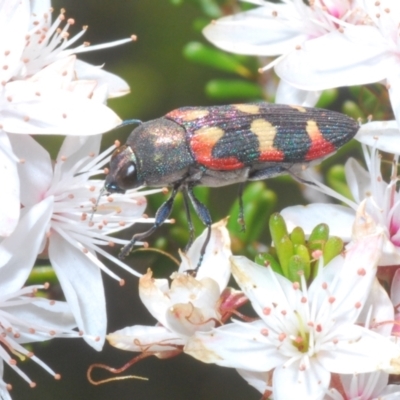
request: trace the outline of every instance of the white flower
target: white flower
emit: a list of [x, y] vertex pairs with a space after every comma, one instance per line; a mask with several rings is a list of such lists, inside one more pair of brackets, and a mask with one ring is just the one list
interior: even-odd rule
[[[222, 18], [208, 25], [203, 32], [206, 38], [218, 47], [234, 53], [263, 56], [280, 56], [266, 66], [264, 70], [275, 66], [280, 71], [287, 63], [291, 63], [291, 59], [295, 53], [307, 43], [312, 41], [319, 37], [323, 37], [331, 32], [336, 32], [343, 24], [356, 24], [364, 22], [365, 14], [358, 6], [358, 0], [331, 0], [327, 1], [319, 0], [312, 1], [310, 6], [301, 0], [285, 0], [278, 4], [260, 0], [247, 0], [245, 1], [261, 6], [254, 9], [231, 16]], [[308, 93], [281, 82], [276, 97], [276, 102], [281, 103], [301, 104], [312, 106], [318, 101], [319, 93]]]
[[377, 233], [359, 239], [347, 250], [344, 256], [338, 256], [325, 267], [320, 266], [319, 273], [308, 289], [303, 275], [300, 284], [291, 282], [268, 267], [262, 267], [242, 257], [232, 257], [232, 272], [240, 287], [249, 299], [261, 320], [248, 323], [236, 321], [208, 332], [198, 332], [187, 341], [184, 351], [204, 362], [247, 370], [247, 375], [254, 371], [254, 386], [262, 388], [261, 383], [256, 384], [262, 373], [273, 370], [273, 399], [322, 399], [329, 386], [331, 373], [353, 374], [381, 370], [400, 372], [396, 370], [400, 349], [386, 337], [357, 324], [359, 314], [367, 300], [375, 277], [380, 250], [381, 234]]
[[19, 195], [19, 184], [16, 164], [18, 160], [13, 153], [6, 133], [90, 135], [105, 132], [117, 126], [121, 121], [115, 113], [103, 104], [107, 98], [122, 95], [129, 91], [129, 87], [122, 79], [99, 68], [77, 60], [73, 54], [89, 50], [103, 48], [127, 42], [132, 38], [93, 47], [85, 45], [72, 49], [67, 48], [78, 40], [84, 31], [68, 40], [68, 27], [74, 21], [70, 19], [62, 30], [59, 26], [65, 18], [63, 11], [52, 26], [50, 13], [51, 1], [5, 0], [0, 3], [0, 169], [0, 175], [3, 188], [0, 200], [0, 236], [9, 236], [18, 222], [20, 208]]
[[162, 358], [181, 352], [184, 345], [189, 337], [197, 331], [207, 331], [221, 323], [225, 312], [223, 306], [230, 294], [235, 298], [235, 291], [226, 289], [230, 274], [229, 258], [231, 254], [229, 237], [226, 227], [226, 219], [213, 225], [211, 237], [202, 263], [195, 278], [187, 272], [196, 268], [202, 246], [206, 237], [206, 231], [200, 236], [186, 254], [181, 254], [182, 262], [178, 271], [171, 276], [172, 281], [169, 286], [167, 279], [153, 279], [151, 270], [139, 280], [139, 294], [142, 301], [148, 310], [158, 322], [156, 326], [146, 326], [138, 325], [124, 328], [108, 335], [107, 338], [111, 345], [124, 350], [142, 352], [150, 355], [154, 354]]
[[[116, 46], [136, 40], [136, 36], [132, 35], [131, 37], [116, 41], [92, 46], [87, 41], [74, 48], [69, 48], [73, 45], [83, 36], [87, 29], [85, 25], [80, 32], [71, 38], [68, 29], [75, 24], [75, 20], [71, 18], [66, 19], [64, 8], [52, 24], [51, 20], [51, 15], [53, 11], [50, 0], [32, 1], [30, 7], [30, 18], [28, 30], [25, 34], [25, 46], [23, 50], [21, 58], [22, 66], [18, 73], [13, 79], [22, 79], [31, 76], [53, 62], [74, 54], [103, 49]], [[106, 98], [122, 96], [129, 92], [129, 87], [125, 81], [119, 77], [104, 70], [100, 67], [93, 66], [85, 62], [78, 60], [75, 65], [76, 80], [95, 80], [97, 84], [97, 88], [105, 85]]]
[[35, 295], [38, 290], [46, 289], [48, 285], [37, 285], [20, 288], [25, 284], [24, 276], [16, 271], [2, 267], [0, 271], [0, 399], [11, 399], [7, 391], [11, 388], [3, 380], [4, 363], [8, 365], [34, 388], [35, 384], [17, 365], [17, 359], [22, 361], [29, 357], [56, 379], [60, 379], [60, 375], [56, 373], [47, 365], [31, 352], [25, 349], [22, 344], [48, 340], [56, 337], [67, 338], [76, 338], [82, 335], [74, 330], [76, 323], [66, 302], [49, 300]]
[[[400, 385], [388, 385], [389, 374], [381, 371], [375, 371], [377, 372], [363, 374], [349, 375], [340, 375], [340, 387], [337, 389], [333, 388], [329, 390], [329, 392], [324, 398], [324, 400], [394, 400], [399, 398], [400, 394]], [[341, 393], [345, 395], [344, 397]]]
[[341, 28], [306, 43], [289, 57], [277, 66], [275, 70], [280, 78], [300, 89], [307, 90], [321, 90], [336, 87], [366, 84], [382, 81], [388, 87], [391, 104], [398, 123], [400, 123], [400, 43], [398, 39], [400, 30], [400, 5], [399, 1], [385, 0], [380, 1], [364, 0], [362, 6], [367, 16], [363, 24], [353, 25], [344, 23]]
[[128, 243], [111, 235], [137, 222], [146, 222], [142, 217], [146, 204], [143, 192], [128, 191], [126, 195], [115, 194], [109, 197], [103, 196], [91, 222], [90, 215], [105, 181], [90, 178], [103, 173], [102, 167], [110, 160], [107, 156], [114, 147], [96, 157], [100, 147], [100, 136], [84, 137], [66, 137], [61, 148], [54, 167], [46, 150], [29, 136], [15, 135], [10, 134], [13, 150], [25, 162], [18, 167], [21, 184], [21, 202], [24, 207], [18, 224], [12, 235], [4, 239], [0, 244], [0, 267], [7, 270], [11, 274], [27, 278], [38, 254], [42, 252], [47, 252], [78, 326], [86, 334], [99, 337], [99, 342], [95, 346], [101, 348], [105, 335], [106, 325], [105, 302], [100, 269], [116, 279], [121, 280], [97, 258], [96, 254], [101, 255], [133, 274], [141, 275], [104, 250], [101, 246]]
[[379, 266], [400, 265], [400, 194], [397, 188], [398, 179], [397, 175], [398, 155], [394, 156], [390, 180], [387, 184], [383, 179], [381, 173], [381, 159], [377, 149], [393, 152], [400, 154], [400, 148], [399, 141], [400, 133], [395, 121], [383, 122], [378, 121], [363, 125], [356, 137], [363, 145], [364, 157], [368, 170], [364, 169], [355, 159], [350, 158], [346, 163], [345, 167], [346, 179], [354, 200], [349, 200], [307, 175], [306, 179], [312, 180], [321, 191], [347, 204], [350, 208], [344, 206], [332, 204], [312, 204], [305, 206], [295, 206], [284, 209], [281, 214], [287, 223], [290, 232], [295, 226], [301, 226], [308, 235], [317, 223], [326, 222], [329, 226], [331, 235], [338, 236], [345, 241], [349, 241], [352, 235], [352, 227], [356, 211], [361, 203], [365, 201], [365, 210], [384, 231], [383, 253], [379, 262]]

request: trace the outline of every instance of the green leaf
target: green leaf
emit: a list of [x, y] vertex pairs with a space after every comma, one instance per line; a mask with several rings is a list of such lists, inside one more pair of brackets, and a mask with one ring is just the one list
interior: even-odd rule
[[184, 56], [190, 61], [218, 69], [227, 72], [235, 73], [244, 77], [248, 78], [252, 76], [251, 71], [240, 63], [234, 56], [205, 45], [199, 42], [190, 42], [184, 47], [183, 52]]
[[275, 214], [272, 214], [269, 220], [269, 227], [272, 239], [275, 244], [275, 247], [277, 247], [277, 243], [279, 243], [282, 238], [286, 235], [288, 235], [286, 224], [282, 216], [278, 213], [273, 213]]
[[321, 223], [314, 228], [309, 238], [309, 242], [308, 242], [310, 250], [312, 251], [317, 250], [323, 250], [324, 245], [327, 240], [328, 240], [329, 236], [329, 228], [327, 224], [323, 223]]
[[245, 244], [249, 244], [257, 240], [262, 232], [266, 230], [266, 226], [265, 221], [267, 221], [272, 211], [276, 204], [276, 194], [267, 188], [264, 182], [260, 181], [248, 184], [243, 193], [243, 207], [245, 223], [247, 228], [245, 232], [238, 232], [239, 224], [237, 220], [239, 213], [239, 203], [238, 198], [234, 203], [229, 212], [230, 217], [227, 227], [231, 234], [237, 237], [239, 241]]
[[325, 244], [323, 251], [324, 263], [326, 265], [335, 257], [340, 254], [343, 249], [344, 245], [342, 240], [338, 237], [333, 236], [329, 238]]
[[304, 261], [301, 256], [295, 255], [289, 259], [288, 266], [288, 272], [287, 277], [290, 281], [295, 282], [300, 282], [300, 274], [304, 274], [304, 273], [306, 266]]
[[28, 284], [42, 284], [46, 282], [47, 282], [51, 284], [55, 284], [59, 282], [58, 281], [57, 277], [53, 268], [49, 265], [50, 266], [37, 266], [33, 268], [28, 278], [27, 283]]
[[354, 101], [352, 101], [348, 100], [343, 103], [342, 112], [350, 116], [355, 119], [359, 119], [359, 118], [363, 119], [364, 117], [363, 111], [360, 108]]
[[343, 165], [335, 165], [329, 169], [326, 175], [326, 179], [329, 186], [334, 190], [345, 197], [349, 199], [354, 200], [346, 180], [345, 173], [345, 169]]
[[290, 261], [292, 258], [294, 254], [294, 248], [292, 243], [288, 236], [289, 235], [284, 235], [280, 240], [279, 242], [275, 242], [275, 246], [278, 257], [284, 276], [289, 277], [289, 269]]
[[262, 254], [258, 254], [255, 258], [255, 263], [265, 267], [270, 266], [273, 270], [275, 272], [283, 276], [282, 268], [281, 267], [279, 263], [274, 256], [268, 253], [260, 253]]
[[193, 29], [197, 32], [201, 32], [209, 23], [209, 19], [200, 17], [194, 20], [192, 24]]
[[315, 107], [322, 108], [329, 108], [332, 104], [338, 98], [339, 90], [335, 88], [333, 89], [324, 90], [321, 95]]
[[202, 11], [208, 16], [212, 18], [218, 18], [222, 16], [222, 14], [221, 10], [216, 2], [212, 0], [199, 0]]
[[210, 97], [216, 99], [220, 100], [239, 99], [250, 99], [261, 100], [263, 97], [263, 93], [261, 87], [257, 84], [252, 82], [240, 80], [229, 80], [217, 79], [208, 82], [205, 89], [206, 94]]
[[311, 270], [311, 264], [310, 255], [308, 249], [305, 245], [301, 244], [297, 244], [299, 245], [294, 245], [294, 251], [295, 255], [301, 258], [303, 263], [302, 266], [303, 270], [306, 280], [308, 280], [310, 276]]
[[290, 236], [290, 238], [294, 245], [305, 245], [305, 235], [303, 229], [300, 227], [295, 227], [291, 233]]

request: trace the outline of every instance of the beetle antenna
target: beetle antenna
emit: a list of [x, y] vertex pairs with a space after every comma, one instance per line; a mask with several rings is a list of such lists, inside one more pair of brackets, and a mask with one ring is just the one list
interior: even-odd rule
[[130, 120], [125, 120], [119, 125], [115, 128], [113, 129], [115, 129], [126, 126], [130, 125], [134, 125], [135, 124], [139, 125], [143, 123], [141, 120], [135, 119], [128, 119]]
[[101, 197], [104, 193], [105, 191], [105, 187], [104, 187], [100, 189], [98, 198], [97, 199], [93, 207], [92, 208], [92, 212], [90, 216], [89, 222], [93, 222], [92, 221], [94, 214], [97, 210], [99, 202]]

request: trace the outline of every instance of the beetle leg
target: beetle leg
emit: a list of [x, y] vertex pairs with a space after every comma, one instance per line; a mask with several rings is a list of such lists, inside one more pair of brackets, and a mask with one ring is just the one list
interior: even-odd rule
[[289, 175], [298, 182], [304, 184], [311, 186], [317, 186], [314, 182], [306, 180], [300, 177], [299, 177], [293, 173], [289, 171], [287, 171], [291, 174]]
[[186, 190], [182, 190], [183, 194], [184, 204], [187, 220], [189, 229], [189, 240], [185, 248], [184, 252], [186, 253], [194, 241], [195, 237], [195, 232], [192, 219], [191, 217], [188, 194]]
[[183, 190], [186, 191], [188, 196], [191, 201], [195, 211], [198, 216], [203, 223], [207, 228], [207, 236], [205, 241], [200, 251], [200, 257], [197, 265], [194, 272], [196, 272], [201, 265], [208, 244], [210, 240], [211, 234], [211, 226], [212, 222], [210, 214], [206, 206], [198, 200], [195, 196], [193, 192], [193, 185], [189, 185], [183, 188]]
[[284, 166], [278, 166], [280, 165], [273, 166], [269, 166], [263, 169], [261, 169], [250, 172], [248, 179], [249, 181], [253, 181], [266, 179], [274, 177], [285, 173], [290, 175], [294, 179], [298, 182], [304, 184], [312, 186], [317, 186], [313, 182], [306, 180], [298, 176], [295, 171], [291, 170], [294, 165], [290, 165]]
[[243, 182], [239, 184], [238, 196], [239, 204], [239, 211], [238, 222], [241, 226], [241, 232], [245, 232], [246, 228], [246, 226], [244, 218], [244, 212], [243, 207], [244, 209], [243, 200], [243, 192], [245, 184], [245, 182]]
[[175, 198], [180, 188], [180, 184], [176, 184], [173, 188], [171, 195], [168, 200], [163, 203], [156, 212], [154, 225], [148, 230], [142, 233], [135, 234], [132, 238], [129, 243], [124, 246], [121, 250], [118, 256], [120, 259], [124, 259], [131, 251], [137, 241], [141, 241], [151, 235], [170, 215]]
[[284, 173], [290, 173], [290, 172], [287, 167], [276, 165], [272, 165], [263, 169], [259, 169], [254, 171], [250, 171], [248, 179], [250, 181], [262, 180], [274, 177]]

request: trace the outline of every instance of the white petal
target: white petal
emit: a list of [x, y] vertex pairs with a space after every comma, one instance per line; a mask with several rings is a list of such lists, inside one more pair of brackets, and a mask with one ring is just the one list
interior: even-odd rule
[[[273, 4], [265, 3], [265, 6], [231, 16], [222, 18], [208, 25], [203, 31], [204, 36], [217, 47], [230, 52], [242, 54], [265, 56], [273, 56], [282, 54], [293, 49], [300, 44], [306, 39], [306, 35], [303, 31], [303, 25], [301, 20], [297, 20], [291, 17], [296, 14], [295, 7], [290, 4]], [[272, 14], [277, 11], [277, 18]]]
[[204, 307], [202, 308], [196, 307], [191, 303], [185, 303], [183, 304], [174, 304], [167, 312], [167, 316], [168, 328], [179, 335], [186, 336], [192, 336], [197, 331], [210, 331], [216, 324], [217, 314], [213, 309]]
[[321, 90], [343, 86], [350, 86], [382, 81], [387, 75], [388, 68], [392, 66], [392, 60], [383, 40], [377, 28], [370, 26], [359, 26], [347, 26], [344, 34], [337, 30], [304, 43], [301, 49], [294, 51], [275, 66], [275, 71], [281, 79], [303, 90]]
[[[361, 325], [369, 327], [372, 330], [386, 337], [390, 336], [392, 330], [393, 324], [389, 323], [389, 321], [394, 321], [394, 313], [393, 304], [397, 304], [391, 301], [386, 291], [382, 286], [377, 279], [375, 279], [370, 293], [361, 313], [358, 318]], [[364, 324], [368, 323], [368, 325]]]
[[310, 107], [314, 107], [320, 97], [321, 91], [307, 91], [296, 88], [285, 81], [281, 80], [278, 86], [275, 98], [275, 102], [279, 104], [300, 105]]
[[52, 265], [56, 273], [66, 299], [77, 322], [78, 326], [86, 335], [90, 335], [98, 341], [91, 340], [85, 337], [86, 342], [97, 350], [101, 350], [105, 339], [107, 319], [106, 316], [104, 291], [101, 273], [99, 268], [93, 263], [89, 259], [84, 253], [73, 246], [65, 240], [56, 232], [52, 232], [49, 242], [49, 257]]
[[283, 363], [285, 359], [276, 347], [276, 344], [268, 343], [268, 338], [262, 335], [261, 331], [266, 325], [259, 320], [254, 322], [243, 324], [231, 323], [215, 329], [210, 332], [198, 332], [193, 336], [189, 338], [187, 344], [185, 345], [184, 352], [205, 363], [214, 363], [218, 365], [223, 366], [262, 372], [267, 371]]
[[399, 138], [400, 134], [398, 122], [394, 120], [389, 121], [374, 121], [362, 125], [354, 138], [360, 142], [383, 151], [394, 154], [400, 154], [400, 143]]
[[[230, 264], [229, 257], [232, 255], [230, 247], [231, 244], [229, 234], [226, 228], [227, 219], [224, 219], [212, 225], [211, 230], [211, 237], [206, 249], [201, 266], [198, 271], [196, 277], [198, 279], [205, 277], [211, 278], [219, 284], [221, 293], [225, 289], [230, 277]], [[200, 252], [206, 238], [207, 232], [207, 228], [195, 241], [189, 250], [187, 254], [181, 254], [182, 260], [179, 270], [179, 272], [184, 272], [188, 270], [195, 269], [199, 260]]]
[[0, 237], [9, 236], [14, 230], [17, 224], [20, 213], [20, 184], [17, 169], [16, 161], [12, 159], [12, 151], [8, 136], [0, 129], [0, 173], [2, 188], [2, 192], [0, 198]]
[[5, 0], [1, 2], [0, 9], [0, 57], [1, 61], [0, 76], [0, 82], [8, 82], [21, 66], [20, 58], [26, 43], [26, 39], [25, 36], [28, 30], [30, 6], [29, 5], [29, 0], [14, 1], [10, 0]]
[[52, 91], [47, 91], [39, 96], [35, 94], [41, 89], [39, 83], [24, 81], [16, 81], [7, 84], [5, 90], [6, 96], [13, 100], [5, 102], [0, 115], [4, 131], [12, 133], [47, 134], [60, 134], [84, 136], [103, 133], [116, 127], [123, 121], [109, 108], [104, 105], [69, 91], [61, 89], [56, 89]]
[[348, 375], [342, 374], [340, 377], [345, 392], [349, 398], [354, 398], [352, 396], [360, 394], [364, 397], [370, 399], [389, 400], [386, 398], [381, 396], [382, 392], [388, 384], [389, 375], [381, 371], [376, 372], [354, 375]]
[[352, 194], [354, 199], [357, 203], [361, 203], [361, 201], [370, 196], [371, 192], [371, 176], [368, 171], [366, 171], [354, 158], [350, 158], [346, 161], [345, 168], [346, 181]]
[[[43, 22], [48, 21], [47, 25], [45, 26], [49, 27], [51, 24], [51, 12], [50, 14], [51, 6], [51, 1], [49, 0], [30, 0], [31, 20], [31, 27], [32, 29], [35, 25], [33, 23], [39, 19]], [[46, 13], [48, 16], [47, 18], [43, 18]]]
[[75, 66], [76, 72], [76, 78], [81, 80], [95, 80], [99, 86], [104, 84], [107, 86], [108, 96], [110, 98], [119, 97], [128, 94], [130, 91], [129, 85], [123, 79], [116, 75], [106, 71], [100, 67], [95, 66], [77, 59]]
[[341, 238], [345, 241], [349, 241], [352, 234], [352, 227], [355, 217], [355, 213], [352, 209], [340, 205], [328, 204], [320, 204], [316, 203], [305, 206], [300, 205], [288, 207], [282, 210], [281, 214], [285, 221], [289, 232], [298, 226], [302, 228], [308, 237], [317, 224], [324, 223], [328, 224], [329, 230], [331, 236], [337, 236]]
[[379, 261], [379, 266], [381, 266], [400, 265], [400, 248], [394, 245], [390, 239], [386, 236], [385, 235], [382, 247], [382, 253], [381, 258]]
[[53, 175], [53, 168], [49, 153], [35, 140], [30, 135], [20, 135], [8, 134], [14, 151], [18, 158], [25, 161], [18, 165], [18, 172], [20, 177], [21, 187], [21, 203], [25, 206], [30, 206], [39, 203], [43, 198], [51, 183]]
[[107, 339], [111, 345], [122, 350], [138, 352], [143, 352], [147, 351], [152, 352], [162, 352], [176, 350], [178, 346], [184, 345], [184, 340], [175, 333], [168, 330], [162, 326], [147, 326], [135, 325], [135, 326], [123, 328], [107, 335]]
[[271, 380], [271, 375], [273, 375], [269, 372], [258, 372], [245, 370], [241, 369], [237, 369], [237, 371], [241, 377], [247, 381], [247, 383], [257, 389], [260, 393], [264, 394], [267, 390], [272, 390], [271, 386], [268, 386], [268, 381]]
[[163, 325], [168, 326], [166, 318], [166, 312], [172, 304], [168, 294], [168, 281], [165, 279], [156, 279], [152, 278], [152, 273], [149, 269], [148, 272], [139, 279], [139, 297], [152, 316]]
[[[33, 266], [46, 233], [53, 209], [53, 198], [49, 197], [41, 202], [29, 208], [25, 208], [22, 212], [20, 220], [12, 235], [4, 239], [0, 244], [0, 288], [2, 293], [11, 293], [20, 289], [25, 283]], [[21, 252], [21, 244], [24, 243], [23, 248]]]
[[[76, 328], [76, 323], [74, 318], [67, 303], [58, 301], [57, 302], [44, 299], [37, 299], [33, 302], [18, 306], [14, 306], [8, 309], [12, 312], [13, 317], [18, 318], [27, 322], [32, 321], [37, 326], [42, 325], [43, 329], [42, 332], [38, 331], [31, 333], [25, 333], [21, 332], [21, 336], [18, 340], [18, 343], [26, 343], [46, 340], [50, 340], [51, 336], [57, 337], [57, 331], [62, 332]], [[56, 335], [51, 335], [50, 330], [56, 331]]]
[[311, 399], [315, 400], [322, 399], [329, 385], [330, 379], [330, 372], [325, 369], [319, 364], [317, 360], [310, 361], [310, 365], [304, 372], [300, 367], [299, 361], [287, 366], [280, 366], [275, 369], [273, 379], [273, 391], [275, 399], [287, 399], [306, 400]]
[[[336, 299], [332, 305], [331, 316], [338, 321], [341, 319], [348, 321], [355, 321], [362, 308], [355, 306], [359, 303], [362, 307], [365, 304], [375, 278], [378, 262], [381, 254], [382, 234], [366, 236], [349, 244], [346, 249], [344, 261], [342, 269], [338, 271], [330, 287], [331, 295]], [[311, 286], [318, 286], [318, 282], [314, 281]], [[323, 277], [326, 266], [321, 272]]]
[[380, 394], [379, 400], [381, 399], [384, 400], [398, 400], [398, 399], [400, 396], [400, 389], [398, 384], [394, 384], [392, 385], [388, 385]]
[[[328, 352], [321, 349], [321, 356], [319, 360], [323, 367], [332, 372], [346, 374], [373, 372], [378, 370], [382, 370], [391, 373], [399, 373], [398, 361], [400, 356], [400, 348], [388, 338], [362, 327], [355, 325], [345, 324], [335, 330], [335, 337], [338, 341], [334, 344], [331, 342], [326, 343]], [[334, 351], [331, 350], [334, 345]]]
[[[12, 400], [8, 390], [6, 389], [5, 385], [1, 384], [0, 387], [0, 399], [5, 400]], [[0, 383], [4, 383], [3, 379], [4, 369], [4, 363], [2, 358], [0, 358]]]
[[[70, 174], [71, 169], [79, 162], [82, 162], [80, 170], [84, 170], [84, 165], [91, 161], [93, 161], [87, 157], [92, 157], [98, 155], [102, 137], [101, 135], [95, 135], [91, 136], [68, 136], [64, 139], [57, 156], [57, 163], [55, 167], [55, 174], [57, 169], [60, 169], [60, 181], [63, 176]], [[84, 158], [88, 158], [86, 162], [82, 163]]]
[[241, 289], [249, 299], [254, 309], [261, 318], [265, 317], [263, 310], [266, 306], [275, 309], [291, 309], [290, 301], [287, 296], [294, 292], [291, 282], [278, 274], [275, 274], [270, 267], [261, 266], [242, 256], [231, 256], [231, 262], [232, 274]]
[[212, 279], [206, 277], [200, 280], [187, 274], [177, 273], [172, 275], [171, 289], [168, 294], [172, 304], [191, 302], [194, 306], [202, 308], [204, 307], [209, 308], [214, 308], [220, 296], [220, 289], [217, 283]]
[[[57, 61], [53, 62], [40, 70], [27, 80], [28, 82], [40, 84], [40, 96], [47, 92], [52, 90], [63, 89], [67, 89], [75, 77], [74, 74], [74, 69], [76, 60], [76, 56], [70, 56]], [[21, 84], [25, 81], [17, 81], [15, 85]]]

